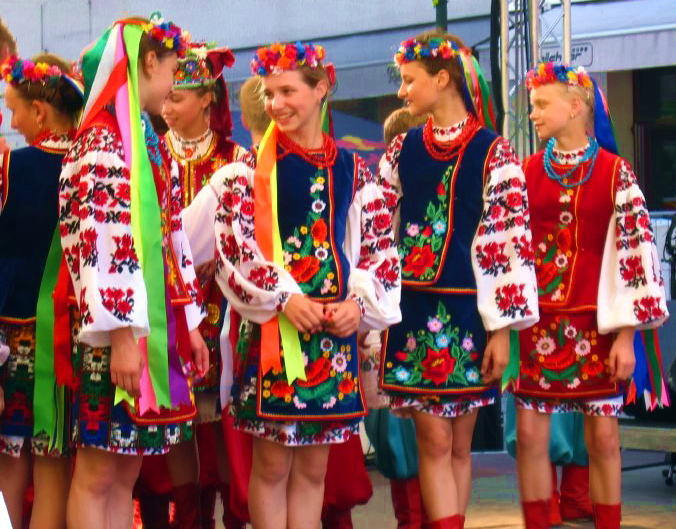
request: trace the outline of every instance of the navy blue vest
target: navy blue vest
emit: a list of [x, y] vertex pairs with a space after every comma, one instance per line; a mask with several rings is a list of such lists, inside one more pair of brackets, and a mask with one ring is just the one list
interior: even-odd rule
[[[403, 195], [400, 212], [400, 247], [403, 259], [411, 250], [401, 243], [408, 237], [407, 226], [413, 223], [434, 233], [440, 232], [443, 236], [443, 246], [433, 251], [439, 258], [434, 270], [436, 278], [425, 282], [404, 276], [404, 285], [414, 287], [418, 284], [449, 288], [476, 289], [476, 283], [471, 264], [471, 245], [482, 216], [485, 164], [490, 150], [498, 135], [482, 127], [473, 137], [461, 157], [450, 161], [436, 160], [429, 155], [423, 141], [423, 127], [409, 131], [403, 142], [399, 163], [399, 174]], [[449, 181], [449, 188], [444, 196], [448, 203], [444, 213], [445, 231], [441, 232], [442, 224], [436, 232], [432, 229], [438, 227], [426, 220], [431, 211], [430, 207], [438, 209], [442, 199], [438, 194], [438, 187], [449, 168], [452, 172]]]
[[63, 154], [50, 153], [31, 146], [12, 151], [7, 161], [8, 192], [5, 205], [0, 215], [0, 321], [4, 319], [28, 320], [35, 317], [38, 295], [47, 256], [58, 218], [58, 190]]

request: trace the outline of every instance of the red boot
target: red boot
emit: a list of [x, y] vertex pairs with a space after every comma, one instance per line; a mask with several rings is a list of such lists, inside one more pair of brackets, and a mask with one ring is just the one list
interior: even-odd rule
[[188, 483], [173, 489], [173, 495], [175, 507], [175, 524], [181, 529], [201, 529], [200, 486], [195, 483]]
[[552, 476], [553, 480], [552, 485], [552, 494], [549, 521], [551, 526], [558, 526], [563, 523], [561, 511], [559, 490], [558, 489], [558, 481], [556, 465], [552, 464]]
[[526, 502], [522, 502], [522, 507], [526, 529], [547, 529], [551, 526], [549, 522], [550, 516], [551, 504], [551, 500], [537, 500], [539, 501]]
[[571, 520], [590, 519], [594, 516], [591, 501], [589, 495], [589, 467], [571, 464], [563, 466], [562, 470], [561, 489], [561, 513], [563, 520]]
[[593, 504], [593, 513], [595, 529], [620, 529], [621, 513], [621, 504], [610, 505], [598, 504]]
[[215, 515], [215, 511], [217, 492], [216, 488], [212, 486], [213, 487], [206, 487], [201, 489], [200, 497], [201, 509], [201, 529], [216, 529]]
[[230, 507], [230, 489], [229, 485], [222, 484], [221, 487], [221, 495], [223, 507], [223, 517], [222, 519], [225, 529], [243, 529], [246, 527], [246, 523], [237, 517], [232, 511]]
[[425, 517], [419, 478], [415, 476], [407, 479], [390, 479], [390, 485], [392, 502], [395, 515], [398, 522], [397, 529], [421, 529]]
[[328, 508], [325, 512], [322, 518], [322, 529], [353, 529], [353, 525], [351, 515], [351, 510], [340, 510], [333, 508]]
[[463, 529], [465, 516], [457, 514], [455, 515], [438, 520], [434, 521], [428, 521], [424, 522], [423, 527], [425, 529]]

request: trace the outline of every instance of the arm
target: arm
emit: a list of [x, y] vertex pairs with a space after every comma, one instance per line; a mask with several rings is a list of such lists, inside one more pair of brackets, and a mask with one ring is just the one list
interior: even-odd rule
[[59, 222], [64, 257], [69, 268], [81, 316], [80, 340], [94, 347], [111, 346], [111, 330], [130, 327], [135, 339], [149, 334], [146, 290], [131, 230], [129, 171], [125, 166], [120, 138], [108, 128], [93, 128], [79, 138], [66, 157], [60, 179]]
[[537, 290], [525, 178], [522, 168], [508, 141], [500, 138], [493, 147], [489, 156], [487, 180], [484, 188], [482, 217], [472, 244], [471, 258], [478, 291], [478, 307], [487, 331], [494, 331], [505, 328], [522, 329], [533, 325], [539, 318]]
[[348, 212], [348, 218], [345, 244], [347, 257], [351, 265], [350, 275], [348, 281], [348, 299], [353, 299], [360, 305], [362, 312], [361, 330], [384, 329], [400, 321], [401, 315], [399, 306], [401, 291], [400, 262], [393, 236], [391, 217], [381, 190], [361, 159], [357, 159], [355, 166], [357, 185], [356, 195]]
[[385, 199], [386, 206], [390, 213], [392, 219], [393, 235], [397, 241], [400, 216], [399, 211], [400, 202], [403, 195], [398, 171], [399, 159], [403, 142], [406, 134], [400, 134], [393, 139], [380, 161], [376, 178], [376, 181]]
[[640, 330], [660, 327], [668, 317], [665, 292], [659, 265], [659, 260], [649, 216], [644, 198], [637, 181], [628, 163], [621, 160], [615, 187], [615, 208], [609, 224], [603, 256], [598, 296], [597, 312], [599, 332], [604, 333], [615, 332], [626, 327], [632, 327]]
[[223, 293], [236, 311], [245, 318], [258, 323], [265, 323], [284, 310], [291, 295], [303, 293], [301, 289], [284, 267], [266, 260], [256, 243], [254, 222], [253, 181], [254, 170], [241, 163], [235, 163], [227, 166], [224, 180], [218, 192], [219, 202], [215, 220], [216, 243], [218, 252], [216, 279]]

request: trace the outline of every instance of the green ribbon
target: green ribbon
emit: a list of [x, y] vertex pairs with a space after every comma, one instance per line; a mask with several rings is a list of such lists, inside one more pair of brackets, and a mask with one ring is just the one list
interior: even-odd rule
[[501, 390], [504, 392], [509, 385], [513, 383], [515, 384], [518, 380], [520, 369], [520, 354], [519, 335], [518, 331], [510, 330], [509, 343], [509, 360], [502, 377]]
[[34, 435], [48, 434], [50, 442], [50, 451], [54, 450], [63, 451], [64, 434], [68, 436], [68, 432], [63, 432], [65, 412], [64, 388], [56, 386], [56, 377], [54, 367], [54, 307], [52, 295], [57, 283], [61, 260], [61, 242], [58, 227], [54, 232], [40, 286], [36, 314], [36, 332], [33, 405], [34, 425], [33, 429]]

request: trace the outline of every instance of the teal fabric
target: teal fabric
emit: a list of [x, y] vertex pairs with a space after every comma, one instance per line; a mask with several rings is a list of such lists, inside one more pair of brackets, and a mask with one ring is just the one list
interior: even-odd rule
[[395, 416], [386, 408], [381, 409], [371, 409], [365, 420], [365, 427], [367, 435], [375, 450], [375, 461], [376, 467], [387, 479], [406, 479], [418, 475], [418, 455], [414, 423], [412, 419], [403, 419]]
[[[584, 416], [580, 413], [553, 413], [551, 417], [551, 424], [549, 448], [550, 459], [556, 466], [574, 464], [583, 466], [588, 465], [588, 456], [584, 440]], [[516, 457], [516, 413], [514, 396], [509, 392], [506, 396], [505, 434], [506, 450], [512, 457]]]

